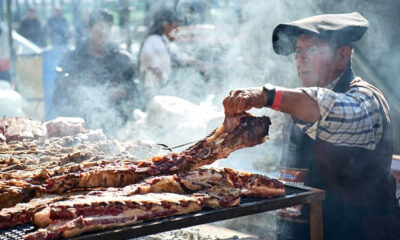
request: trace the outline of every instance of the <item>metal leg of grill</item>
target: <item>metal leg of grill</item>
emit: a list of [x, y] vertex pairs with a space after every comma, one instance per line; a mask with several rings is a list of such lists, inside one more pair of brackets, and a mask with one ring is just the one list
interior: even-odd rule
[[323, 240], [323, 227], [322, 208], [322, 201], [316, 201], [310, 203], [310, 239], [313, 240]]

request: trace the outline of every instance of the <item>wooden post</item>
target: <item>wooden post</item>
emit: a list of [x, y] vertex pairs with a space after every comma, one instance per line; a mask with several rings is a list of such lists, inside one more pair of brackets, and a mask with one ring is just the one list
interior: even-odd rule
[[84, 27], [86, 24], [82, 18], [80, 10], [81, 8], [81, 1], [79, 0], [72, 0], [71, 4], [72, 4], [73, 23], [75, 34], [75, 46], [77, 46], [82, 43], [83, 40], [84, 42], [84, 31], [86, 30]]
[[5, 18], [4, 5], [5, 1], [0, 1], [0, 21], [3, 21]]
[[127, 51], [130, 52], [130, 48], [132, 43], [131, 39], [130, 28], [130, 15], [129, 0], [120, 0], [119, 20], [119, 24], [125, 36], [125, 40], [127, 48]]
[[316, 201], [310, 203], [310, 239], [313, 240], [323, 240], [323, 226], [322, 207], [322, 201]]
[[13, 42], [12, 33], [13, 30], [12, 25], [12, 17], [11, 4], [12, 4], [11, 0], [7, 0], [7, 6], [6, 4], [7, 10], [7, 15], [8, 35], [8, 41], [10, 52], [10, 59], [11, 65], [9, 70], [11, 79], [11, 84], [14, 86], [19, 87], [17, 86], [16, 77], [16, 56]]
[[15, 1], [15, 15], [13, 17], [13, 21], [15, 21], [19, 23], [22, 22], [20, 21], [24, 18], [24, 14], [26, 13], [21, 12], [21, 10], [20, 6], [19, 1]]

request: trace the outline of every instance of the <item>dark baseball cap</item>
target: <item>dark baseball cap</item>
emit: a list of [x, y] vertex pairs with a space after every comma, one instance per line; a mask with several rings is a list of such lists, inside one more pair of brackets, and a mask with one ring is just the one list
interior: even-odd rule
[[306, 34], [313, 35], [320, 38], [334, 39], [345, 45], [360, 40], [367, 29], [369, 24], [367, 19], [357, 12], [351, 12], [353, 13], [337, 14], [326, 14], [313, 16], [301, 19], [288, 23], [280, 24], [274, 29], [272, 38], [274, 51], [278, 54], [287, 56], [295, 51], [295, 46], [298, 36], [302, 34]]

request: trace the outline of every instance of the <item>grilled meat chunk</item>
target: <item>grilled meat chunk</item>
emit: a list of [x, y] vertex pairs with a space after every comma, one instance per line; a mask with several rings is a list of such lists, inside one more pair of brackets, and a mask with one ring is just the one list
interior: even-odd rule
[[5, 142], [18, 141], [24, 139], [28, 139], [45, 138], [47, 135], [47, 130], [45, 124], [41, 121], [33, 120], [25, 118], [4, 118], [0, 120], [0, 131], [3, 135], [0, 139], [0, 141], [7, 141]]
[[4, 181], [0, 181], [0, 209], [13, 206], [18, 203], [28, 201], [32, 198], [41, 196], [43, 188], [28, 183], [24, 181], [16, 180], [8, 180]]

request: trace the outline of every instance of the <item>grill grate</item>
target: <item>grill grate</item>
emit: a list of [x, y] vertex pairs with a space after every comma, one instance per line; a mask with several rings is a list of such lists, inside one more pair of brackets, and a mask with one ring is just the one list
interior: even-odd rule
[[35, 230], [35, 227], [31, 225], [19, 225], [21, 226], [16, 226], [10, 229], [8, 229], [0, 230], [0, 240], [19, 240], [23, 239], [23, 236], [32, 231]]
[[[23, 236], [30, 232], [36, 231], [36, 227], [29, 225], [14, 226], [16, 227], [0, 230], [0, 240], [19, 240], [23, 239]], [[258, 197], [241, 197], [241, 205], [245, 205], [250, 204], [261, 201], [274, 201], [283, 197], [280, 197], [269, 199]], [[286, 185], [285, 188], [285, 197], [302, 193], [309, 191], [304, 189], [303, 189]], [[206, 213], [211, 211], [215, 211], [215, 209], [206, 209], [194, 214], [199, 214]], [[155, 222], [162, 221], [164, 220], [155, 220]], [[97, 236], [92, 238], [95, 239], [100, 236]], [[111, 232], [115, 230], [112, 229], [108, 232]], [[175, 216], [170, 218], [176, 218]], [[149, 224], [149, 222], [143, 224]], [[85, 237], [84, 235], [80, 237]], [[102, 239], [107, 239], [106, 237]], [[102, 234], [101, 233], [96, 234]]]

